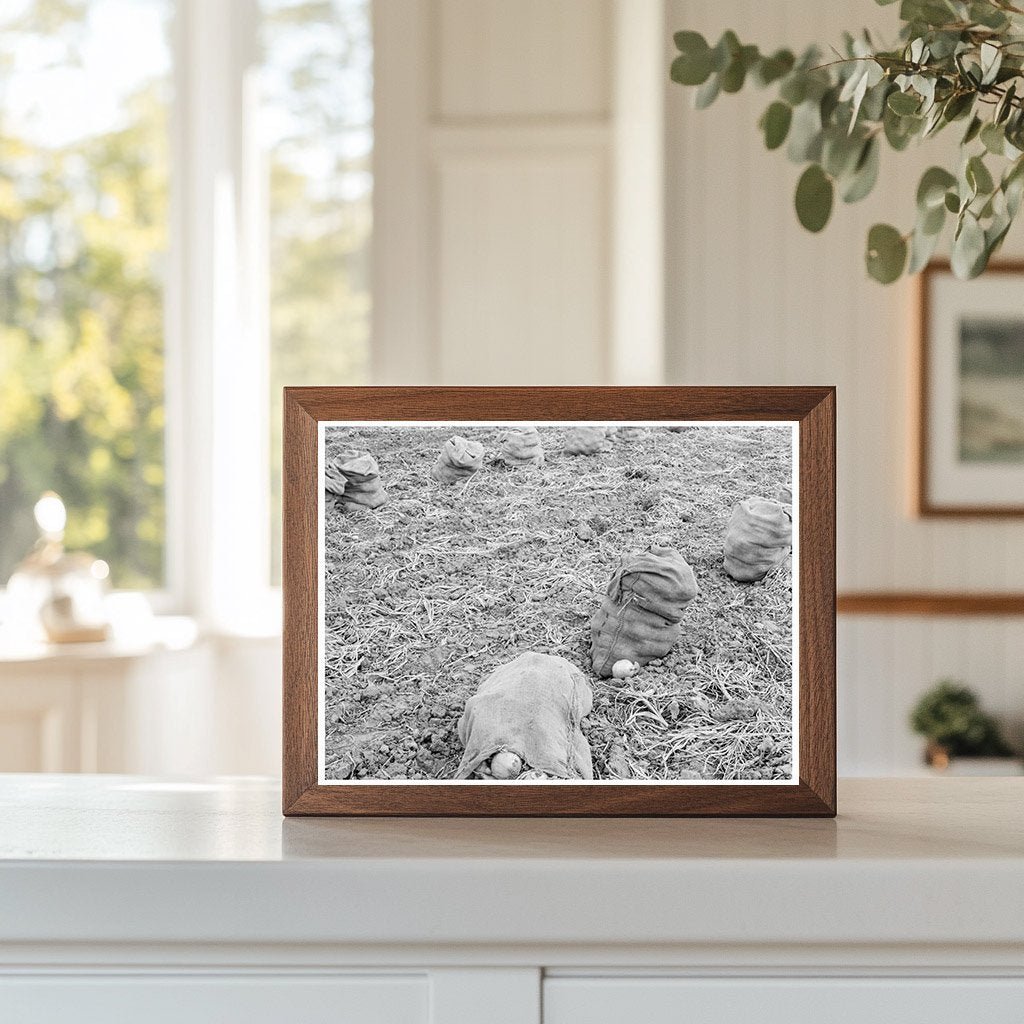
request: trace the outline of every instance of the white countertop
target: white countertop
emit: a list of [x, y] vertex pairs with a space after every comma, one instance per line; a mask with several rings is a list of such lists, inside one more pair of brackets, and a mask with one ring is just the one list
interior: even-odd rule
[[789, 943], [992, 945], [1024, 949], [1024, 779], [847, 780], [840, 783], [838, 820], [283, 819], [277, 784], [248, 778], [187, 782], [108, 776], [36, 776], [0, 776], [0, 943], [123, 942], [323, 943], [417, 947], [549, 945], [639, 945]]

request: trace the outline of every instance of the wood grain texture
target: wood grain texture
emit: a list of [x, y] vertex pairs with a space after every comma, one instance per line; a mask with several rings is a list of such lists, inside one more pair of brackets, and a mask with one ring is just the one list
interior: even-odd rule
[[[994, 506], [963, 504], [953, 505], [936, 503], [931, 497], [929, 480], [930, 434], [929, 422], [931, 413], [929, 387], [930, 361], [930, 340], [932, 312], [931, 288], [936, 274], [951, 272], [950, 263], [944, 260], [937, 260], [930, 263], [917, 278], [917, 322], [916, 357], [914, 368], [917, 413], [915, 423], [915, 442], [912, 446], [917, 464], [912, 469], [912, 478], [915, 484], [914, 509], [920, 518], [979, 518], [1002, 519], [1024, 516], [1024, 505], [1006, 506]], [[1004, 260], [990, 263], [986, 269], [986, 275], [1024, 275], [1024, 260]]]
[[1013, 616], [1024, 615], [1024, 593], [985, 593], [873, 592], [854, 592], [837, 595], [837, 613], [842, 615], [948, 616], [953, 617], [986, 616]]
[[[283, 807], [285, 815], [472, 816], [835, 816], [835, 392], [829, 387], [643, 388], [531, 388], [369, 387], [365, 388], [286, 388], [284, 406], [284, 702]], [[490, 786], [356, 782], [329, 786], [318, 784], [317, 648], [318, 613], [317, 518], [317, 423], [334, 420], [464, 420], [794, 420], [800, 423], [799, 785], [552, 784], [540, 786]]]

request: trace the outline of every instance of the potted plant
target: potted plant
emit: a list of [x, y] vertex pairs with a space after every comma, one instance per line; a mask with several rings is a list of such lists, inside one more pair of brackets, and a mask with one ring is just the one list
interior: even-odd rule
[[977, 696], [967, 686], [944, 679], [922, 696], [911, 714], [910, 723], [914, 731], [926, 738], [925, 762], [938, 770], [948, 770], [956, 758], [999, 759], [995, 765], [976, 762], [967, 774], [988, 774], [993, 767], [998, 774], [1016, 773], [1007, 762], [1014, 754], [993, 718], [981, 709]]
[[[927, 138], [956, 125], [962, 132], [958, 167], [931, 166], [920, 179], [913, 225], [907, 230], [876, 223], [868, 232], [866, 256], [867, 273], [883, 284], [920, 270], [930, 261], [946, 224], [953, 222], [952, 268], [961, 279], [978, 276], [1002, 244], [1024, 198], [1024, 0], [901, 0], [898, 43], [879, 46], [866, 30], [856, 37], [847, 32], [828, 53], [814, 45], [798, 56], [786, 48], [766, 55], [727, 30], [713, 47], [696, 31], [680, 31], [674, 37], [680, 55], [672, 62], [671, 77], [678, 83], [696, 88], [696, 106], [706, 108], [722, 93], [735, 93], [749, 83], [775, 92], [758, 123], [769, 151], [785, 146], [789, 160], [806, 166], [796, 186], [795, 205], [799, 222], [811, 232], [821, 231], [829, 220], [836, 195], [849, 204], [867, 197], [878, 180], [882, 145], [902, 152], [913, 140]], [[883, 7], [896, 0], [875, 0]]]

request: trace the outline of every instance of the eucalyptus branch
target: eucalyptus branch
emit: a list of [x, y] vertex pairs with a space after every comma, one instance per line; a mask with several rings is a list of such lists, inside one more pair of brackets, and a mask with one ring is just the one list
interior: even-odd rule
[[[860, 39], [846, 34], [842, 48], [831, 47], [837, 59], [824, 62], [814, 46], [798, 57], [788, 49], [765, 55], [727, 30], [713, 47], [699, 33], [684, 31], [674, 36], [679, 53], [671, 68], [674, 81], [697, 88], [695, 105], [705, 109], [722, 93], [739, 92], [749, 81], [777, 92], [758, 123], [769, 151], [784, 147], [790, 160], [805, 167], [796, 187], [795, 206], [799, 222], [810, 231], [821, 231], [830, 219], [837, 193], [847, 204], [862, 200], [874, 189], [880, 170], [879, 153], [883, 143], [899, 152], [959, 121], [964, 125], [960, 164], [954, 169], [930, 167], [917, 186], [915, 226], [907, 232], [879, 223], [869, 231], [865, 265], [870, 275], [884, 284], [919, 270], [931, 259], [948, 219], [954, 222], [952, 265], [959, 277], [981, 274], [1018, 214], [1024, 191], [1024, 25], [1013, 16], [1024, 17], [1024, 9], [1007, 0], [901, 0], [899, 44], [891, 50], [876, 48], [866, 31]], [[885, 7], [895, 0], [875, 0]]]

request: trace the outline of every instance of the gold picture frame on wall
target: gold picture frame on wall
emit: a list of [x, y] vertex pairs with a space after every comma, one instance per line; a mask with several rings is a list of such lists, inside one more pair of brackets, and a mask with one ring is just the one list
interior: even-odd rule
[[919, 517], [1024, 517], [1024, 261], [991, 263], [983, 276], [966, 282], [955, 278], [947, 261], [930, 263], [920, 275], [918, 299], [916, 452], [914, 510]]

